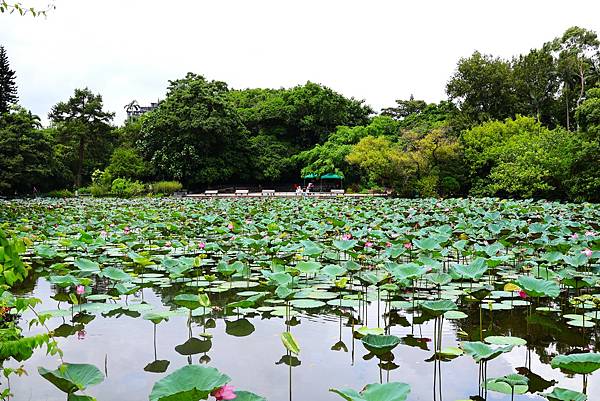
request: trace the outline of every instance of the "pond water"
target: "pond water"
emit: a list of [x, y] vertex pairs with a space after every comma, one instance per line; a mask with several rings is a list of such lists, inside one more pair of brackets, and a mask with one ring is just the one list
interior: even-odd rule
[[[562, 316], [579, 312], [568, 303], [569, 289], [562, 288], [561, 297], [551, 302], [502, 291], [506, 283], [514, 281], [524, 260], [539, 260], [539, 253], [524, 255], [515, 251], [531, 239], [523, 228], [532, 223], [515, 224], [515, 235], [503, 229], [481, 229], [505, 221], [526, 221], [536, 215], [539, 223], [557, 223], [568, 211], [571, 221], [580, 221], [586, 210], [574, 211], [557, 204], [526, 204], [527, 211], [505, 213], [492, 201], [451, 201], [447, 203], [388, 200], [352, 202], [337, 200], [276, 200], [265, 206], [254, 200], [218, 201], [70, 201], [11, 204], [12, 214], [2, 216], [15, 226], [29, 206], [28, 222], [21, 222], [37, 232], [35, 245], [25, 256], [35, 271], [21, 287], [18, 293], [43, 300], [36, 310], [54, 315], [46, 324], [56, 334], [66, 362], [95, 364], [107, 377], [103, 382], [85, 391], [99, 400], [147, 400], [155, 381], [190, 363], [215, 367], [230, 376], [234, 387], [254, 392], [272, 401], [341, 401], [329, 388], [363, 388], [366, 384], [399, 381], [412, 386], [408, 400], [510, 400], [512, 396], [479, 388], [479, 366], [470, 355], [435, 357], [436, 338], [441, 338], [441, 348], [460, 347], [462, 343], [492, 336], [518, 337], [528, 341], [488, 362], [487, 379], [517, 372], [529, 379], [529, 391], [514, 399], [545, 400], [538, 392], [550, 392], [554, 386], [583, 391], [583, 376], [554, 370], [549, 364], [554, 355], [578, 352], [597, 352], [598, 326], [584, 328], [571, 326]], [[476, 244], [487, 246], [500, 236], [506, 245], [491, 256], [508, 255], [474, 280], [454, 279], [438, 288], [422, 278], [399, 288], [377, 288], [392, 279], [370, 285], [364, 273], [386, 278], [384, 263], [392, 261], [400, 265], [438, 266], [439, 271], [447, 271], [457, 262], [467, 265], [476, 259]], [[24, 365], [29, 375], [10, 379], [15, 400], [64, 400], [66, 396], [37, 373], [38, 365], [53, 369], [61, 362], [38, 349]], [[282, 271], [303, 261], [318, 261], [320, 272], [295, 274], [291, 287], [299, 292], [287, 297], [292, 306], [275, 293], [277, 279], [263, 275], [262, 270]], [[383, 334], [397, 336], [402, 342], [389, 352], [379, 356], [369, 352], [355, 331], [362, 327], [381, 328]], [[465, 315], [436, 318], [418, 306], [420, 302], [439, 298], [451, 300]], [[194, 309], [192, 318], [176, 299], [178, 294], [197, 294], [199, 289], [210, 296], [211, 307]], [[454, 259], [454, 252], [442, 252], [465, 232], [473, 251]], [[73, 287], [56, 278], [70, 276], [85, 281], [86, 293], [72, 306]], [[434, 237], [432, 233], [445, 225], [456, 230], [432, 249], [417, 240]], [[600, 400], [600, 372], [586, 375], [589, 400]], [[297, 357], [286, 350], [279, 336], [286, 331], [291, 332], [301, 348]], [[486, 295], [483, 305], [464, 293], [490, 283], [495, 291]], [[453, 218], [445, 209], [469, 206], [483, 223], [463, 212]], [[101, 277], [108, 266], [130, 274], [130, 278]], [[321, 270], [330, 264], [347, 268], [343, 273], [328, 275]], [[358, 241], [349, 249], [335, 249], [330, 241]], [[165, 319], [156, 325], [148, 319], [148, 312], [162, 312]], [[190, 260], [187, 270], [169, 260]], [[100, 265], [87, 268], [78, 258], [94, 261]], [[360, 264], [359, 271], [350, 270], [349, 259]], [[237, 261], [243, 262], [235, 272], [226, 269]], [[31, 315], [26, 313], [20, 319], [24, 328]], [[468, 221], [471, 227], [456, 229], [460, 222]], [[396, 257], [389, 249], [407, 249]], [[233, 303], [249, 299], [256, 301], [229, 307]], [[320, 251], [313, 249], [308, 241], [323, 247]], [[331, 224], [330, 215], [344, 224]], [[597, 293], [597, 284], [584, 292]], [[43, 331], [37, 326], [25, 335]], [[493, 210], [503, 214], [484, 217]], [[594, 228], [580, 225], [578, 232]], [[336, 284], [342, 276], [350, 280]], [[560, 236], [555, 230], [549, 240]], [[540, 209], [549, 212], [540, 218]], [[409, 241], [414, 248], [403, 247]]]

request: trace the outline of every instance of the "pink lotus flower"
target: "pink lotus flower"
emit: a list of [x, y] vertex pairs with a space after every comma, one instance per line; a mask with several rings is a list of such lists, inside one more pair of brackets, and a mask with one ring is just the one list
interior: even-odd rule
[[387, 248], [391, 247], [392, 247], [392, 246], [391, 242], [386, 242], [386, 247], [389, 247]]
[[85, 292], [85, 287], [82, 285], [78, 285], [76, 288], [76, 294], [79, 295], [83, 295]]
[[352, 237], [352, 235], [348, 233], [349, 234], [343, 234], [341, 238], [343, 239], [341, 240], [350, 240]]
[[365, 248], [369, 248], [373, 246], [373, 243], [371, 242], [366, 242], [365, 244]]
[[525, 291], [521, 290], [518, 294], [520, 298], [525, 299], [527, 298], [527, 293]]
[[77, 338], [78, 340], [82, 340], [85, 339], [86, 332], [85, 330], [81, 330], [77, 332]]
[[235, 386], [225, 385], [210, 393], [210, 394], [216, 398], [216, 400], [231, 400], [236, 398], [236, 394], [234, 392]]
[[231, 230], [234, 228], [234, 225], [231, 223], [229, 223], [227, 227], [230, 231]]
[[412, 249], [412, 243], [410, 242], [408, 242], [404, 244], [404, 248], [407, 249]]
[[207, 245], [203, 242], [200, 242], [198, 245], [199, 249], [204, 249], [206, 246]]
[[165, 244], [166, 247], [171, 247], [172, 245], [173, 244], [169, 241], [168, 240]]
[[577, 233], [573, 233], [570, 237], [572, 239], [578, 239], [578, 235]]
[[131, 230], [127, 225], [124, 229], [124, 233], [127, 234], [128, 234], [132, 231]]
[[589, 230], [585, 232], [585, 236], [594, 237], [596, 235], [594, 231], [591, 231]]
[[588, 248], [586, 248], [580, 252], [586, 256], [586, 257], [590, 258], [592, 256], [593, 252], [593, 251]]
[[103, 230], [100, 233], [101, 238], [106, 239], [108, 235], [107, 231]]

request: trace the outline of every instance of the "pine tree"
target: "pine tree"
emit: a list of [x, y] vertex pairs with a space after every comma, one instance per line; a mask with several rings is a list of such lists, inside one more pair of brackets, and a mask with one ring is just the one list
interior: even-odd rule
[[15, 71], [11, 70], [8, 61], [4, 47], [0, 45], [0, 114], [3, 113], [8, 112], [10, 105], [16, 103], [18, 99], [17, 92], [17, 87], [15, 81]]

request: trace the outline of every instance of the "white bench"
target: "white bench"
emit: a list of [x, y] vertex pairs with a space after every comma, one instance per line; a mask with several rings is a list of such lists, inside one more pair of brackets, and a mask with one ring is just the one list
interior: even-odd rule
[[205, 190], [204, 194], [207, 195], [216, 195], [218, 194], [218, 190]]
[[263, 196], [274, 196], [275, 194], [275, 190], [265, 189], [261, 191]]
[[240, 190], [236, 190], [235, 193], [236, 196], [240, 195], [244, 196], [242, 195], [248, 195], [249, 191], [250, 190], [244, 189], [238, 189]]
[[345, 192], [345, 190], [343, 189], [331, 189], [331, 194], [338, 195], [343, 195]]

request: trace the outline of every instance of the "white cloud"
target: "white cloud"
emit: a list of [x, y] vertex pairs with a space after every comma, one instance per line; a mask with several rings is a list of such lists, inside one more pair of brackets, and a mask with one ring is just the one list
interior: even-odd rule
[[123, 106], [134, 98], [144, 104], [164, 96], [168, 80], [180, 78], [190, 71], [227, 82], [234, 88], [292, 86], [309, 80], [322, 83], [346, 95], [364, 99], [376, 109], [392, 105], [395, 99], [406, 98], [411, 94], [429, 101], [438, 101], [444, 98], [444, 87], [459, 58], [469, 55], [475, 50], [506, 57], [527, 51], [561, 34], [568, 26], [577, 25], [600, 32], [600, 23], [597, 17], [600, 4], [583, 0], [572, 0], [567, 7], [563, 0], [532, 0], [528, 1], [432, 0], [418, 2], [383, 0], [362, 1], [350, 0], [201, 0], [197, 1], [113, 0], [56, 0], [56, 8], [46, 19], [0, 14], [0, 43], [6, 47], [12, 66], [17, 72], [21, 104], [44, 117], [54, 103], [68, 98], [76, 87], [87, 86], [103, 95], [107, 108], [118, 113], [116, 122], [120, 123], [124, 117]]

